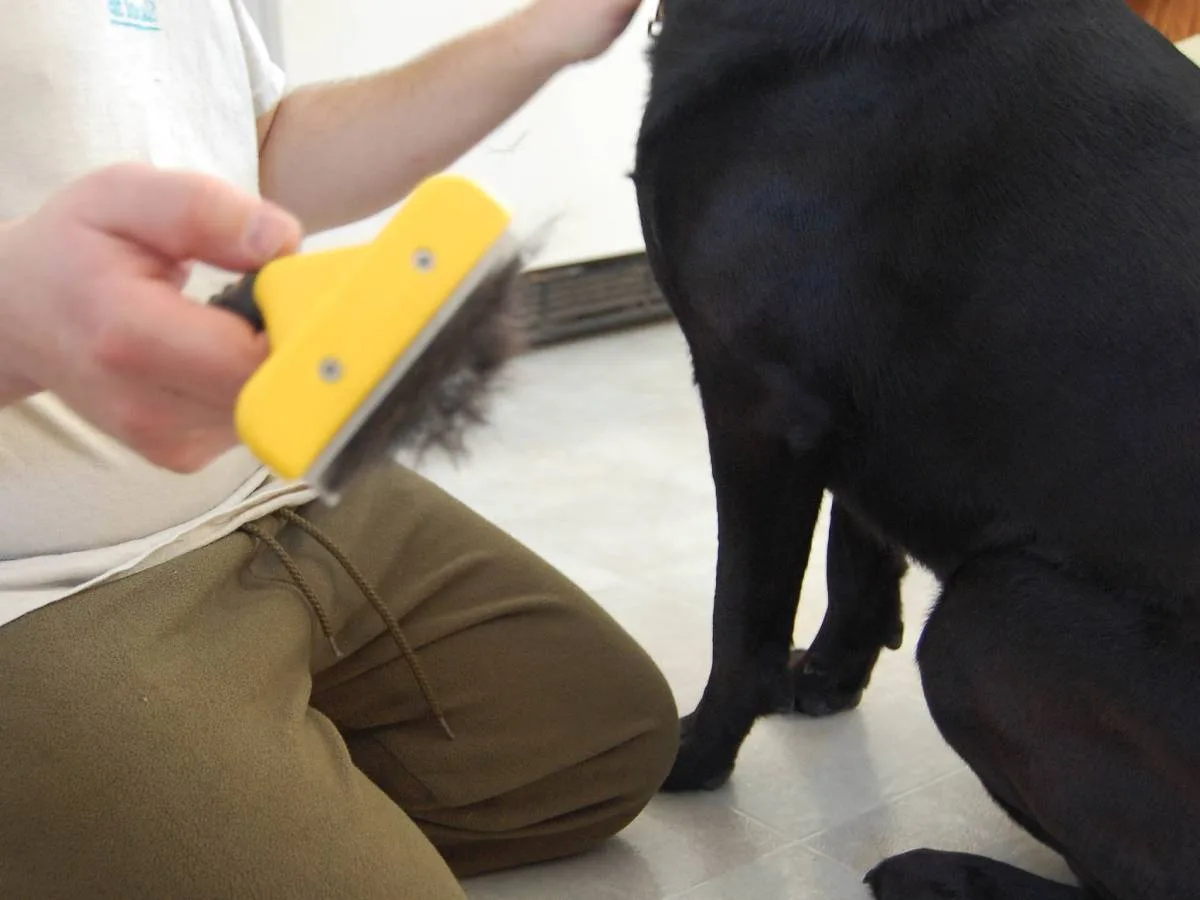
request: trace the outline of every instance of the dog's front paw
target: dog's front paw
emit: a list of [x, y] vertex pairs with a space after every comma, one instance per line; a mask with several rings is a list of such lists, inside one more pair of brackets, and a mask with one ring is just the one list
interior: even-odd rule
[[840, 665], [829, 667], [806, 651], [795, 651], [792, 655], [791, 667], [794, 687], [794, 711], [813, 717], [829, 716], [855, 708], [859, 705], [863, 697], [870, 672], [870, 666]]
[[885, 860], [869, 872], [864, 879], [876, 900], [965, 900], [968, 895], [962, 893], [963, 867], [945, 853], [924, 849], [911, 851]]
[[907, 852], [886, 860], [868, 873], [864, 880], [877, 900], [995, 900], [999, 898], [1023, 898], [1027, 900], [1077, 900], [1080, 896], [1076, 888], [1047, 880], [1007, 864], [972, 854], [921, 849]]
[[731, 776], [734, 766], [734, 759], [729, 752], [718, 747], [711, 741], [705, 741], [695, 727], [696, 713], [692, 713], [681, 720], [680, 744], [674, 765], [662, 787], [663, 792], [685, 792], [703, 790], [716, 790], [725, 784]]

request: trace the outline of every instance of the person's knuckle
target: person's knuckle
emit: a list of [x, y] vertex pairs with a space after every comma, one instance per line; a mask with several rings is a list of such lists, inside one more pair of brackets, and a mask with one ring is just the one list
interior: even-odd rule
[[144, 354], [142, 344], [136, 333], [121, 322], [104, 322], [91, 327], [88, 339], [88, 354], [93, 365], [103, 373], [108, 375], [129, 377], [140, 374], [144, 371]]

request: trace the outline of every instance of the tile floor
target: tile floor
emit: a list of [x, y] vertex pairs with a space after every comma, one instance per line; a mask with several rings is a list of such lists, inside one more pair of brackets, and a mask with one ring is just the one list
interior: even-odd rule
[[[860, 710], [828, 720], [772, 719], [758, 724], [744, 746], [733, 779], [719, 792], [696, 796], [661, 796], [619, 837], [594, 854], [540, 868], [473, 880], [467, 887], [472, 900], [792, 900], [866, 900], [861, 876], [884, 856], [921, 846], [980, 852], [1069, 882], [1063, 863], [1020, 832], [987, 800], [971, 775], [940, 739], [926, 712], [912, 655], [916, 636], [935, 585], [918, 571], [905, 584], [908, 636], [903, 650], [885, 655]], [[426, 462], [425, 473], [535, 549], [590, 591], [655, 657], [671, 683], [682, 711], [690, 711], [700, 694], [709, 666], [709, 618], [715, 550], [715, 519], [703, 423], [682, 338], [672, 322], [535, 352], [513, 365], [489, 430], [475, 434], [471, 460], [457, 469], [438, 459]], [[824, 609], [824, 539], [818, 535], [803, 594], [796, 639], [801, 642], [814, 633]]]

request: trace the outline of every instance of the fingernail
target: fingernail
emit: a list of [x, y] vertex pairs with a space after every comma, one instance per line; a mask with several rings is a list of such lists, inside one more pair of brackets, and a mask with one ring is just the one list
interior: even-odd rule
[[295, 231], [294, 225], [284, 213], [267, 205], [262, 205], [252, 218], [248, 227], [245, 241], [246, 248], [253, 257], [264, 260], [271, 259], [278, 255], [293, 238]]

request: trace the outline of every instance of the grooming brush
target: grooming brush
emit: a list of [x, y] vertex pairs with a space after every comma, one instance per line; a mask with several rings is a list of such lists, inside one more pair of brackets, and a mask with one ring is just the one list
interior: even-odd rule
[[421, 455], [434, 448], [461, 454], [465, 430], [484, 421], [486, 399], [496, 374], [520, 346], [508, 306], [524, 258], [510, 232], [510, 216], [486, 193], [466, 178], [443, 173], [417, 187], [371, 243], [283, 257], [242, 278], [211, 300], [213, 306], [238, 314], [267, 335], [271, 346], [267, 359], [244, 386], [237, 403], [235, 421], [240, 440], [269, 469], [282, 478], [307, 483], [330, 505], [338, 503], [348, 483], [366, 468], [385, 462], [405, 450]]

